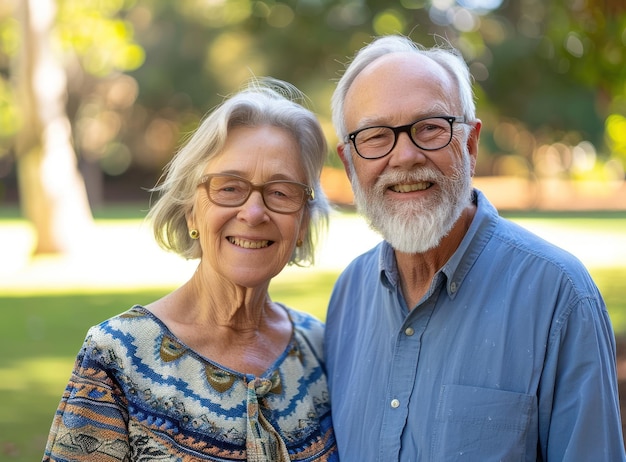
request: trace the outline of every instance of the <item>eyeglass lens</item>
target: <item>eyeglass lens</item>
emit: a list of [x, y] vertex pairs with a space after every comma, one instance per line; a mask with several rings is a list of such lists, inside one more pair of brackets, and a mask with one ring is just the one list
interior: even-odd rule
[[415, 144], [422, 149], [431, 150], [435, 150], [443, 148], [451, 141], [452, 135], [452, 124], [449, 118], [431, 118], [418, 121], [414, 124], [400, 127], [373, 127], [364, 129], [358, 132], [354, 138], [354, 143], [358, 153], [364, 157], [381, 157], [387, 154], [392, 150], [396, 143], [397, 137], [401, 132], [407, 132]]
[[273, 181], [260, 185], [254, 185], [245, 179], [234, 176], [225, 175], [210, 177], [207, 183], [207, 190], [211, 201], [218, 205], [228, 207], [234, 207], [242, 205], [247, 201], [253, 190], [259, 190], [262, 194], [263, 200], [268, 209], [281, 213], [288, 213], [295, 212], [301, 209], [305, 202], [307, 196], [304, 185], [295, 182], [279, 181]]

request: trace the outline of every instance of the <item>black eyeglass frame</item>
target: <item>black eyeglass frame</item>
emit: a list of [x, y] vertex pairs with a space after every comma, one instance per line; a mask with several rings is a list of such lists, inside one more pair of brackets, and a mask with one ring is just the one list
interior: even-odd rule
[[[453, 123], [467, 123], [465, 116], [429, 116], [417, 120], [405, 125], [395, 127], [382, 125], [364, 127], [347, 134], [344, 140], [347, 143], [351, 141], [357, 154], [362, 158], [368, 160], [373, 160], [382, 158], [388, 155], [394, 148], [396, 146], [399, 134], [406, 133], [414, 145], [419, 148], [426, 151], [434, 151], [442, 149], [448, 146], [454, 137]], [[448, 122], [450, 126], [450, 137], [446, 143], [440, 147], [434, 148], [426, 148], [421, 146], [415, 141], [411, 135], [411, 128], [418, 123], [429, 119], [442, 119]], [[356, 137], [363, 131], [375, 128], [386, 128], [391, 130], [394, 134], [394, 140], [388, 151], [384, 154], [374, 157], [364, 157], [359, 151], [356, 144]]]
[[[259, 191], [263, 200], [265, 207], [274, 212], [284, 214], [290, 214], [298, 212], [303, 208], [307, 201], [313, 200], [314, 196], [314, 192], [312, 188], [305, 184], [289, 180], [275, 180], [260, 184], [255, 184], [240, 176], [232, 174], [206, 174], [201, 177], [197, 186], [204, 186], [207, 191], [207, 196], [212, 203], [221, 207], [239, 207], [247, 202], [253, 191]], [[304, 195], [299, 208], [292, 211], [285, 211], [277, 210], [268, 204], [265, 198], [264, 190], [268, 185], [277, 184], [284, 184], [286, 183], [296, 185], [302, 188]], [[215, 201], [210, 194], [210, 180], [215, 177], [226, 177], [241, 181], [249, 185], [249, 189], [248, 193], [239, 203], [226, 205]]]

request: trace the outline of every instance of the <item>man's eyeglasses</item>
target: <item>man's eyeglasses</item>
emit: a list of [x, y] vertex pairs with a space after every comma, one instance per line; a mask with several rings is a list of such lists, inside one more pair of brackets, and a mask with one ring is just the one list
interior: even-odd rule
[[300, 210], [308, 200], [313, 199], [313, 190], [307, 185], [292, 181], [282, 180], [272, 181], [258, 185], [252, 183], [246, 179], [236, 175], [226, 174], [207, 174], [202, 177], [198, 186], [204, 185], [209, 199], [214, 204], [224, 207], [235, 207], [243, 205], [248, 199], [253, 191], [260, 191], [266, 208], [272, 211], [285, 214], [294, 213]]
[[382, 126], [377, 126], [362, 128], [347, 135], [345, 142], [351, 141], [358, 155], [366, 159], [376, 159], [381, 158], [389, 154], [395, 147], [399, 133], [406, 132], [412, 141], [418, 148], [428, 151], [438, 150], [444, 148], [451, 142], [453, 135], [453, 123], [465, 123], [465, 118], [456, 116], [440, 116], [421, 119], [406, 125], [396, 127]]

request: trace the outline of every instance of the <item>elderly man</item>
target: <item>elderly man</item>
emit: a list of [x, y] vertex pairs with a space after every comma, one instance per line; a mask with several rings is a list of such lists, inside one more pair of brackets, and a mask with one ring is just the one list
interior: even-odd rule
[[342, 461], [626, 461], [622, 437], [616, 375], [614, 336], [606, 307], [588, 272], [576, 258], [501, 217], [483, 194], [472, 187], [481, 123], [476, 114], [468, 67], [453, 48], [426, 49], [399, 35], [376, 39], [358, 53], [342, 77], [333, 96], [333, 118], [339, 137], [338, 153], [351, 180], [358, 209], [385, 240], [353, 261], [340, 277], [330, 299], [325, 343], [335, 431]]

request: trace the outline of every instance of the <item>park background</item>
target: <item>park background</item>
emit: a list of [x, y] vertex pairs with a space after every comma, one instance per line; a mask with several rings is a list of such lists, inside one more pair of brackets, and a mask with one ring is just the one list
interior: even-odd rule
[[292, 82], [309, 96], [308, 105], [319, 117], [331, 147], [322, 185], [335, 207], [327, 234], [320, 244], [317, 263], [311, 268], [288, 268], [271, 284], [272, 297], [323, 318], [333, 282], [343, 265], [380, 240], [353, 211], [351, 191], [333, 148], [337, 141], [330, 122], [330, 96], [348, 58], [375, 36], [400, 32], [427, 46], [449, 42], [460, 50], [470, 67], [483, 128], [475, 183], [504, 215], [575, 254], [586, 264], [604, 295], [616, 331], [620, 380], [626, 379], [623, 340], [626, 335], [626, 3], [621, 0], [262, 0], [0, 0], [0, 352], [0, 461], [32, 461], [41, 456], [52, 417], [88, 327], [137, 303], [148, 303], [185, 281], [197, 264], [159, 250], [143, 218], [151, 200], [149, 193], [177, 148], [208, 111], [252, 77], [269, 75]]

